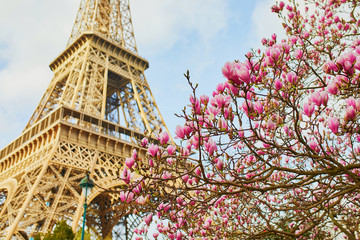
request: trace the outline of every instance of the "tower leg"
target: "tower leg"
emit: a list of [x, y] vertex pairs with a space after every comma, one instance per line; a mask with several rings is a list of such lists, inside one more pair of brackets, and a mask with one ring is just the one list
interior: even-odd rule
[[73, 219], [71, 227], [72, 227], [72, 231], [75, 232], [76, 232], [77, 229], [79, 224], [80, 219], [82, 215], [83, 206], [85, 198], [83, 194], [79, 199], [79, 202], [75, 213]]
[[25, 210], [30, 202], [35, 191], [40, 182], [41, 179], [46, 172], [49, 162], [49, 158], [44, 164], [40, 173], [36, 180], [32, 186], [17, 216], [14, 221], [9, 228], [5, 240], [10, 240], [12, 237], [20, 220], [21, 220], [24, 214]]

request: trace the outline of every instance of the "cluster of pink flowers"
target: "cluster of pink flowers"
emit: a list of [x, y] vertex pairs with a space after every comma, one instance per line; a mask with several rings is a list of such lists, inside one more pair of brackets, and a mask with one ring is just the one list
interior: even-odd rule
[[[281, 16], [288, 39], [279, 40], [276, 34], [262, 40], [265, 49], [252, 51], [245, 55], [245, 61], [226, 62], [221, 70], [226, 80], [218, 84], [210, 96], [197, 96], [196, 87], [189, 83], [193, 90], [189, 109], [183, 113], [184, 125], [176, 127], [175, 138], [180, 140], [181, 145], [175, 145], [165, 131], [156, 136], [157, 141], [141, 140], [140, 145], [147, 149], [146, 159], [141, 159], [134, 153], [126, 161], [120, 177], [131, 189], [120, 194], [123, 202], [134, 201], [144, 207], [148, 207], [161, 219], [167, 219], [167, 224], [160, 223], [156, 226], [159, 233], [171, 239], [205, 239], [283, 237], [302, 239], [334, 238], [346, 236], [350, 239], [360, 238], [359, 228], [360, 208], [356, 205], [359, 188], [354, 184], [360, 181], [360, 128], [359, 124], [360, 98], [360, 43], [358, 31], [360, 24], [350, 9], [356, 9], [358, 2], [349, 0], [338, 0], [325, 1], [305, 0], [305, 9], [300, 8], [294, 0], [287, 0], [272, 7], [272, 11]], [[143, 218], [147, 226], [154, 220], [151, 214]], [[140, 181], [133, 181], [133, 170], [141, 175]], [[147, 233], [139, 230], [140, 235]]]

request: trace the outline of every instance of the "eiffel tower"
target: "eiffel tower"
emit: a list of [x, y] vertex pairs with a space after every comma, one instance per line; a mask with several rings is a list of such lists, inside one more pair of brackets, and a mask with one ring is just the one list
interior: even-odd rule
[[88, 170], [96, 186], [87, 199], [90, 211], [87, 217], [87, 225], [103, 237], [111, 236], [115, 239], [130, 239], [132, 235], [131, 229], [138, 223], [138, 217], [128, 214], [127, 207], [119, 199], [119, 193], [125, 183], [116, 178], [124, 165], [124, 160], [136, 149], [141, 157], [147, 152], [136, 143], [144, 137], [143, 131], [155, 134], [162, 130], [168, 131], [151, 92], [144, 74], [149, 65], [146, 59], [139, 56], [134, 36], [128, 0], [81, 0], [79, 9], [67, 47], [50, 65], [54, 76], [40, 102], [21, 135], [0, 151], [0, 237], [6, 239], [30, 239], [38, 232], [44, 233], [52, 229], [55, 223], [63, 218], [72, 224], [73, 230], [77, 230], [83, 210], [84, 197], [79, 186], [80, 181]]

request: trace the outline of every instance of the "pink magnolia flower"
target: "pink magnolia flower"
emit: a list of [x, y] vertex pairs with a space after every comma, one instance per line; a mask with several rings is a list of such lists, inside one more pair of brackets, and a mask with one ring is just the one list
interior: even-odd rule
[[173, 158], [167, 158], [167, 160], [165, 161], [167, 161], [169, 165], [173, 165], [175, 161], [175, 159]]
[[339, 16], [335, 16], [334, 21], [336, 23], [340, 22], [340, 20]]
[[336, 80], [338, 84], [338, 85], [342, 86], [343, 84], [347, 84], [349, 82], [349, 78], [345, 76], [341, 75], [336, 75]]
[[185, 136], [187, 136], [192, 132], [192, 128], [190, 126], [186, 125], [185, 126], [184, 124], [183, 129]]
[[275, 42], [277, 38], [277, 37], [276, 33], [273, 33], [271, 36], [271, 37]]
[[250, 83], [250, 74], [249, 69], [246, 69], [248, 68], [242, 66], [238, 69], [236, 69], [235, 75], [240, 81], [245, 83], [248, 84]]
[[182, 175], [182, 180], [186, 183], [187, 183], [189, 179], [189, 175], [187, 174], [183, 176]]
[[189, 156], [190, 154], [190, 153], [189, 149], [185, 148], [182, 148], [181, 151], [182, 156]]
[[166, 171], [162, 174], [162, 179], [170, 179], [172, 177], [171, 173], [170, 173]]
[[200, 98], [201, 103], [205, 105], [207, 105], [209, 101], [209, 96], [203, 95], [201, 95]]
[[132, 157], [135, 161], [137, 158], [137, 153], [136, 149], [133, 149], [132, 153]]
[[192, 105], [194, 105], [195, 104], [197, 99], [195, 98], [194, 97], [192, 94], [189, 96], [189, 100]]
[[216, 164], [217, 169], [221, 171], [223, 168], [224, 164], [222, 160], [220, 159], [219, 158]]
[[120, 176], [120, 177], [125, 183], [129, 184], [132, 177], [131, 171], [125, 166]]
[[217, 151], [217, 146], [215, 141], [214, 140], [210, 138], [208, 141], [205, 141], [204, 146], [205, 150], [210, 154], [208, 155], [213, 155], [214, 151]]
[[313, 103], [310, 103], [310, 104], [306, 102], [305, 104], [304, 102], [303, 110], [306, 116], [307, 115], [309, 117], [311, 117], [314, 112], [315, 107]]
[[281, 9], [276, 5], [273, 5], [271, 8], [272, 12], [277, 13], [279, 13]]
[[141, 145], [142, 147], [146, 147], [148, 143], [148, 142], [147, 138], [143, 138], [141, 141]]
[[282, 89], [282, 84], [280, 80], [281, 79], [276, 79], [274, 83], [276, 90], [278, 90], [278, 91]]
[[261, 102], [259, 101], [254, 104], [254, 109], [260, 114], [262, 114], [264, 110], [264, 108]]
[[161, 145], [163, 145], [167, 143], [170, 139], [170, 138], [167, 132], [165, 131], [161, 132], [158, 136], [158, 140], [160, 141]]
[[289, 19], [293, 19], [295, 15], [294, 12], [289, 12], [288, 15]]
[[147, 226], [148, 225], [149, 226], [152, 220], [153, 214], [151, 213], [149, 214], [143, 218], [143, 219]]
[[250, 92], [249, 90], [246, 94], [246, 99], [251, 100], [254, 96], [254, 89], [252, 88], [251, 87]]
[[360, 104], [359, 100], [355, 100], [353, 97], [349, 97], [351, 98], [346, 99], [346, 104], [347, 102], [348, 106], [352, 106], [356, 111], [360, 111]]
[[173, 155], [175, 153], [176, 149], [176, 147], [172, 145], [170, 145], [167, 147], [167, 151], [169, 155]]
[[[355, 65], [354, 63], [354, 68], [358, 70], [360, 70], [360, 56], [357, 56], [356, 61]], [[358, 47], [358, 48], [360, 52], [360, 47]]]
[[167, 234], [168, 238], [172, 239], [171, 240], [175, 239], [175, 234], [168, 232]]
[[200, 167], [197, 167], [195, 170], [195, 174], [198, 174], [196, 175], [201, 176], [201, 171]]
[[220, 93], [222, 93], [225, 89], [225, 84], [223, 83], [219, 83], [216, 88], [216, 90]]
[[336, 134], [337, 132], [338, 134], [339, 123], [338, 119], [335, 117], [333, 117], [328, 120], [328, 125], [332, 132]]
[[338, 72], [338, 68], [336, 64], [332, 61], [328, 61], [323, 67], [324, 72], [327, 73], [331, 73], [331, 71], [336, 72]]
[[329, 99], [327, 92], [324, 91], [320, 93], [321, 97], [322, 103], [324, 106], [327, 106], [328, 99]]
[[319, 93], [321, 92], [317, 91], [315, 92], [309, 97], [309, 101], [315, 103], [315, 105], [320, 106], [321, 106], [321, 105], [323, 102], [323, 96]]
[[269, 129], [274, 130], [275, 130], [277, 126], [276, 123], [274, 123], [270, 118], [267, 122], [267, 125]]
[[154, 163], [152, 159], [150, 157], [149, 162], [150, 167], [154, 167]]
[[310, 141], [308, 144], [311, 149], [317, 152], [319, 152], [319, 150], [318, 146], [319, 146], [317, 142], [313, 141]]
[[210, 100], [211, 105], [217, 108], [221, 109], [221, 108], [229, 106], [229, 104], [230, 104], [232, 100], [231, 96], [227, 95], [217, 95]]
[[184, 139], [185, 135], [184, 128], [182, 126], [178, 125], [176, 128], [175, 133], [177, 137], [177, 138]]
[[225, 108], [224, 111], [224, 115], [225, 119], [232, 120], [234, 119], [234, 114], [232, 113], [232, 109], [230, 108]]
[[303, 55], [303, 51], [299, 49], [295, 50], [295, 51], [294, 55], [296, 59], [302, 59]]
[[142, 192], [142, 188], [141, 184], [136, 185], [133, 189], [132, 192], [136, 194], [140, 194], [141, 190]]
[[182, 205], [184, 202], [184, 200], [182, 196], [176, 198], [176, 202], [180, 205]]
[[193, 98], [193, 96], [190, 96], [190, 101], [192, 105], [192, 111], [197, 114], [200, 114], [201, 112], [201, 108], [200, 101], [197, 99]]
[[353, 106], [349, 106], [345, 111], [345, 121], [347, 121], [354, 120], [356, 116], [356, 112]]
[[[177, 232], [176, 236], [176, 240], [182, 240], [183, 239], [183, 235], [182, 232]], [[183, 225], [182, 223], [181, 225]]]
[[126, 201], [126, 196], [124, 192], [120, 192], [120, 196], [119, 196], [121, 201], [124, 202]]
[[284, 8], [285, 4], [283, 1], [280, 1], [279, 4], [279, 8], [282, 10]]
[[169, 203], [165, 204], [161, 203], [160, 204], [157, 209], [159, 211], [168, 212], [170, 209], [171, 205]]
[[159, 147], [158, 146], [154, 144], [150, 144], [148, 148], [148, 154], [152, 156], [153, 157], [155, 157], [157, 154], [159, 150]]
[[338, 68], [336, 64], [332, 61], [328, 61], [327, 63], [329, 67], [332, 71], [337, 72], [338, 70]]
[[159, 233], [153, 233], [153, 237], [156, 239], [159, 235]]
[[226, 62], [222, 69], [222, 72], [225, 77], [230, 80], [232, 80], [234, 75], [235, 70], [233, 66], [233, 63], [229, 62]]
[[129, 203], [134, 199], [134, 193], [130, 192], [128, 192], [127, 197], [127, 198], [126, 202]]
[[146, 201], [147, 203], [148, 198], [146, 197], [141, 196], [136, 199], [136, 203], [140, 204], [141, 205], [145, 205]]
[[126, 158], [125, 163], [128, 168], [131, 169], [135, 162], [133, 158]]
[[[219, 108], [211, 106], [209, 106], [206, 111], [207, 116], [208, 115], [211, 115], [211, 113], [214, 117], [222, 111], [219, 109]], [[212, 120], [214, 119], [209, 119]]]
[[130, 192], [120, 192], [120, 200], [124, 202], [129, 203], [133, 200], [134, 196], [134, 193]]
[[218, 128], [223, 131], [227, 131], [228, 129], [228, 125], [226, 121], [222, 118], [219, 118], [218, 121]]
[[225, 84], [226, 88], [230, 90], [233, 95], [235, 95], [235, 96], [239, 94], [239, 88], [228, 81], [226, 81]]
[[250, 114], [248, 113], [253, 111], [253, 103], [250, 101], [244, 101], [242, 104], [242, 108], [244, 112], [248, 115]]
[[345, 53], [337, 59], [336, 63], [343, 68], [344, 71], [350, 75], [353, 75], [354, 73], [354, 66], [356, 59], [357, 61], [357, 57], [354, 53], [350, 52], [346, 52], [348, 53]]
[[266, 63], [271, 66], [272, 65], [279, 60], [281, 52], [278, 48], [274, 46], [275, 47], [271, 47], [267, 49], [266, 49], [265, 53], [267, 57], [266, 59]]
[[335, 81], [331, 82], [329, 85], [328, 83], [327, 89], [330, 94], [335, 95], [337, 94], [339, 89], [338, 88], [337, 83]]

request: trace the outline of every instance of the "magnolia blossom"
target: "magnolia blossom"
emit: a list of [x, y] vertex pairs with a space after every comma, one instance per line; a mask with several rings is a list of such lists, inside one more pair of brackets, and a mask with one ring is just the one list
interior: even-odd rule
[[315, 108], [314, 104], [312, 103], [308, 104], [310, 103], [304, 103], [303, 110], [306, 116], [307, 115], [309, 117], [311, 117], [314, 112]]
[[158, 136], [158, 140], [159, 140], [161, 144], [165, 144], [168, 143], [169, 139], [170, 141], [170, 138], [167, 132], [165, 131], [163, 132], [161, 132]]
[[332, 94], [332, 95], [336, 95], [338, 93], [338, 89], [339, 90], [336, 82], [331, 82], [328, 86], [327, 88], [328, 92]]
[[329, 119], [328, 122], [329, 127], [333, 133], [336, 133], [334, 134], [338, 133], [339, 123], [338, 119], [335, 117], [333, 117]]
[[206, 151], [208, 151], [209, 155], [213, 155], [214, 151], [218, 150], [217, 149], [216, 143], [213, 139], [209, 139], [208, 141], [204, 143], [204, 148], [205, 146]]
[[131, 169], [135, 162], [133, 158], [127, 158], [125, 161], [126, 166], [130, 169]]
[[178, 125], [176, 128], [176, 129], [175, 133], [178, 138], [183, 139], [185, 137], [185, 133], [183, 127]]
[[152, 220], [153, 214], [151, 213], [147, 215], [147, 216], [143, 218], [144, 222], [148, 225], [150, 225], [150, 224]]
[[175, 153], [176, 149], [176, 147], [172, 145], [170, 145], [167, 147], [167, 151], [169, 155], [173, 155]]
[[345, 121], [349, 121], [354, 120], [356, 116], [356, 112], [354, 107], [352, 106], [350, 106], [346, 108], [344, 117]]
[[260, 114], [262, 114], [264, 110], [264, 108], [261, 102], [256, 102], [254, 105], [254, 109]]
[[278, 89], [278, 91], [282, 89], [282, 84], [280, 80], [281, 79], [276, 79], [274, 84], [276, 89], [277, 91]]
[[153, 157], [155, 157], [157, 154], [159, 150], [159, 147], [158, 146], [154, 144], [150, 144], [148, 148], [148, 154], [152, 156]]
[[224, 107], [227, 107], [230, 103], [232, 100], [231, 101], [231, 96], [226, 95], [226, 96], [221, 95], [217, 95], [210, 100], [211, 105], [220, 109]]
[[124, 202], [129, 203], [134, 199], [134, 193], [130, 192], [120, 192], [120, 200]]
[[294, 84], [296, 83], [298, 77], [297, 77], [296, 73], [292, 72], [290, 72], [286, 75], [286, 79], [289, 83]]
[[145, 205], [146, 201], [147, 203], [148, 198], [141, 196], [136, 199], [136, 203], [137, 203], [141, 205]]

